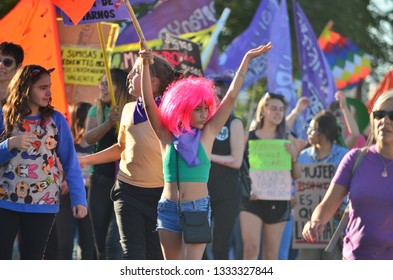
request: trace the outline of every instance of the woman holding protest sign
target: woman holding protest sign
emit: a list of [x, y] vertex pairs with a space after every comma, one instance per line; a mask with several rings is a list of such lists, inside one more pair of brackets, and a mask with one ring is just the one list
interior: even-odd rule
[[303, 238], [308, 242], [314, 242], [323, 231], [325, 226], [334, 214], [344, 197], [349, 193], [349, 220], [343, 242], [343, 249], [342, 254], [344, 259], [377, 260], [393, 260], [393, 226], [393, 191], [392, 187], [393, 165], [393, 89], [382, 94], [375, 103], [370, 118], [371, 132], [368, 148], [353, 174], [354, 167], [360, 153], [359, 149], [353, 149], [343, 158], [324, 198], [314, 211], [309, 222], [303, 228]]
[[[296, 145], [292, 136], [288, 133], [286, 125], [285, 114], [287, 103], [282, 95], [271, 93], [266, 93], [259, 102], [254, 123], [250, 128], [246, 150], [248, 155], [249, 162], [256, 159], [258, 162], [258, 156], [254, 150], [250, 149], [253, 144], [262, 142], [254, 140], [280, 140], [283, 142], [275, 141], [270, 141], [275, 146], [280, 146], [275, 152], [278, 155], [289, 153], [290, 162], [287, 170], [260, 170], [250, 170], [250, 175], [252, 179], [252, 193], [249, 201], [243, 202], [242, 210], [240, 214], [241, 230], [243, 240], [244, 254], [243, 259], [257, 259], [260, 251], [261, 237], [261, 231], [263, 236], [262, 243], [262, 259], [277, 259], [282, 234], [285, 227], [286, 223], [290, 218], [291, 208], [290, 198], [292, 179], [296, 179], [301, 174], [296, 162], [297, 152]], [[264, 192], [268, 178], [276, 178], [277, 180], [270, 181], [270, 187], [275, 194], [268, 198]], [[282, 189], [284, 194], [278, 194], [278, 189]], [[286, 143], [282, 140], [291, 139]]]
[[[309, 164], [317, 164], [314, 168], [318, 168], [318, 170], [325, 170], [324, 179], [330, 181], [341, 160], [348, 151], [344, 143], [340, 143], [340, 135], [341, 131], [334, 115], [328, 111], [320, 111], [311, 121], [307, 131], [308, 141], [311, 146], [300, 152], [298, 159], [298, 164], [302, 166]], [[339, 248], [332, 253], [325, 252], [324, 249], [300, 249], [297, 258], [306, 260], [327, 259], [341, 259], [341, 254]], [[343, 203], [340, 210], [344, 211], [346, 205]], [[296, 209], [301, 206], [299, 200]], [[342, 213], [337, 213], [339, 218]], [[299, 216], [297, 212], [295, 216]], [[337, 222], [338, 225], [339, 220]]]

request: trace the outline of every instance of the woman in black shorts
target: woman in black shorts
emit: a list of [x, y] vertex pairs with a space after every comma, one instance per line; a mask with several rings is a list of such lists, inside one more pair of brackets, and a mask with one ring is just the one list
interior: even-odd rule
[[[287, 193], [290, 188], [292, 181], [300, 176], [300, 170], [296, 163], [297, 153], [296, 144], [292, 141], [284, 146], [290, 154], [292, 161], [291, 170], [259, 170], [251, 171], [250, 174], [252, 181], [252, 191], [250, 200], [244, 201], [242, 207], [240, 215], [241, 229], [243, 244], [243, 259], [257, 259], [259, 255], [261, 244], [261, 235], [262, 237], [262, 259], [278, 259], [278, 253], [282, 234], [284, 230], [286, 223], [290, 218], [291, 209], [290, 200], [290, 196], [284, 200], [272, 200], [272, 198], [266, 197], [262, 190], [271, 177], [279, 178], [270, 182], [280, 182], [274, 189], [282, 189]], [[291, 135], [288, 136], [285, 119], [285, 112], [287, 107], [287, 103], [282, 95], [270, 93], [266, 93], [259, 102], [256, 114], [256, 118], [250, 128], [248, 137], [248, 141], [258, 140], [288, 139], [293, 140]], [[249, 142], [248, 142], [246, 152], [249, 157]]]

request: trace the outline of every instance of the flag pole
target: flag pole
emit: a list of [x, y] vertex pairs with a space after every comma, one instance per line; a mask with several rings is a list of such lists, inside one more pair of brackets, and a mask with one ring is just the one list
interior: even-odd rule
[[[97, 25], [99, 36], [103, 57], [105, 71], [108, 83], [108, 87], [111, 100], [111, 106], [116, 106], [116, 102], [114, 94], [113, 85], [111, 76], [109, 63], [108, 61], [107, 54], [102, 27], [101, 23], [99, 22], [98, 21]], [[116, 130], [118, 133], [119, 129], [119, 122], [116, 122]]]
[[226, 7], [223, 11], [219, 19], [216, 24], [216, 27], [213, 32], [207, 46], [206, 47], [201, 56], [202, 68], [204, 71], [206, 68], [209, 60], [213, 51], [213, 48], [217, 42], [218, 37], [222, 30], [231, 12], [231, 10], [230, 9]]
[[[137, 18], [130, 3], [129, 4], [129, 0], [125, 0], [124, 2], [126, 5], [126, 7], [130, 16], [132, 20], [132, 22], [138, 35], [139, 39], [141, 43], [142, 48], [147, 50], [148, 48], [147, 43], [142, 30], [139, 23]], [[149, 63], [152, 64], [154, 63], [153, 60], [149, 60]]]

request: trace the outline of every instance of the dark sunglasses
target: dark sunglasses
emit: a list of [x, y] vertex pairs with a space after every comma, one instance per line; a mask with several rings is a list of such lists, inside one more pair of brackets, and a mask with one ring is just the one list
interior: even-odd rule
[[7, 68], [12, 66], [15, 61], [12, 59], [8, 58], [4, 58], [2, 61], [0, 58], [0, 63], [2, 63], [6, 68], [7, 66]]
[[374, 119], [379, 120], [383, 119], [386, 115], [388, 116], [391, 121], [393, 121], [393, 111], [377, 110], [379, 111], [373, 111], [373, 113]]

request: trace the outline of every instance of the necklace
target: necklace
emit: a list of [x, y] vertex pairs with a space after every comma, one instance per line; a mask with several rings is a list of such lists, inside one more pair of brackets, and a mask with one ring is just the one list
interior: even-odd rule
[[380, 158], [381, 161], [384, 166], [384, 168], [382, 172], [381, 171], [381, 176], [386, 178], [388, 175], [387, 170], [387, 168], [392, 162], [393, 164], [393, 160], [392, 160], [387, 164], [385, 164], [385, 162], [382, 157], [381, 157], [379, 153], [377, 153], [379, 158]]

